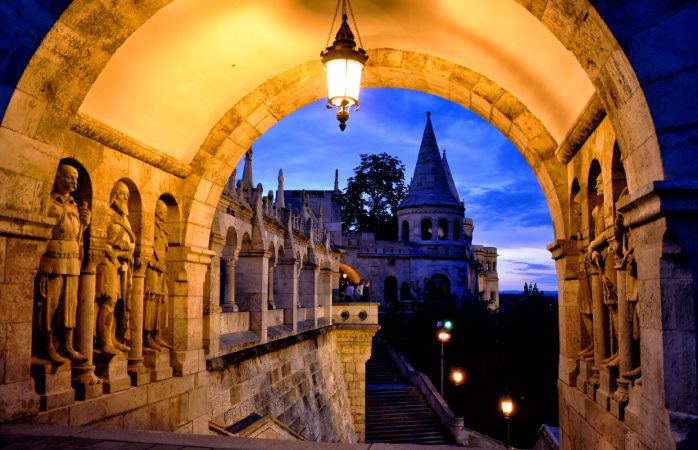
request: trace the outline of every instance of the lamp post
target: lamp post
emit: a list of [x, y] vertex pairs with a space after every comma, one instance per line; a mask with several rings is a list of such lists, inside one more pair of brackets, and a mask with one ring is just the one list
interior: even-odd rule
[[465, 379], [465, 372], [460, 369], [454, 369], [451, 371], [450, 378], [454, 385], [460, 385], [464, 383]]
[[[362, 71], [368, 57], [364, 49], [354, 15], [349, 0], [338, 0], [335, 12], [325, 48], [321, 53], [322, 62], [326, 70], [328, 93], [327, 109], [336, 108], [336, 116], [341, 131], [345, 130], [350, 108], [354, 106], [354, 111], [359, 110], [359, 94]], [[336, 36], [333, 44], [329, 46], [329, 41], [339, 9], [340, 3], [342, 7], [342, 22]], [[348, 3], [349, 9], [360, 45], [357, 50], [353, 34], [347, 21], [346, 7]]]
[[440, 369], [440, 394], [443, 399], [444, 392], [444, 344], [450, 340], [451, 336], [449, 329], [444, 326], [443, 327], [441, 321], [436, 324], [440, 328], [437, 334], [437, 338], [441, 344], [440, 360], [441, 364]]
[[510, 419], [513, 414], [514, 410], [514, 405], [513, 401], [508, 394], [500, 400], [500, 407], [505, 419], [507, 427], [507, 435], [506, 446], [508, 450], [510, 447]]

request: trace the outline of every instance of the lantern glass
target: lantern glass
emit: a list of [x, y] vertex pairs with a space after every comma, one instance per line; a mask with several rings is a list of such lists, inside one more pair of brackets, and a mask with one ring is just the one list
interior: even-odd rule
[[513, 402], [510, 398], [506, 398], [501, 401], [501, 408], [504, 415], [507, 416], [511, 415], [513, 411]]
[[359, 97], [360, 83], [363, 65], [356, 60], [341, 58], [329, 60], [325, 65], [327, 74], [328, 99], [336, 108], [341, 106], [350, 107], [358, 103]]

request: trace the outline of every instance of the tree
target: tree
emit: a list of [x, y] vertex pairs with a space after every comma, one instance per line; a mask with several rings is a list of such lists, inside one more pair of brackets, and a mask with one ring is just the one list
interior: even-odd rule
[[354, 231], [375, 232], [378, 239], [397, 239], [397, 220], [395, 215], [397, 207], [404, 198], [407, 190], [404, 181], [404, 166], [399, 159], [385, 153], [379, 154], [360, 154], [361, 162], [354, 170], [354, 176], [349, 178], [341, 202], [343, 227], [345, 231]]

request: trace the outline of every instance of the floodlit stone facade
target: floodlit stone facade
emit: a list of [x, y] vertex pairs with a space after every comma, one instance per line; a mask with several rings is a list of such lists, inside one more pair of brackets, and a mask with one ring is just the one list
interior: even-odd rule
[[[219, 349], [238, 345], [224, 340], [220, 330], [249, 329], [271, 352], [275, 327], [300, 322], [267, 307], [270, 251], [253, 231], [277, 227], [246, 207], [237, 208], [251, 238], [244, 248], [243, 232], [236, 243], [246, 260], [234, 272], [257, 277], [239, 285], [241, 293], [263, 292], [249, 304], [229, 296], [225, 315], [250, 306], [249, 325], [205, 307], [217, 294], [209, 288], [220, 265], [217, 248], [227, 242], [212, 234], [224, 187], [238, 161], [258, 137], [283, 117], [323, 96], [324, 74], [317, 56], [330, 14], [314, 2], [196, 2], [157, 0], [136, 2], [19, 0], [2, 4], [0, 111], [0, 421], [23, 420], [64, 425], [99, 424], [117, 428], [141, 427], [194, 432], [207, 432], [210, 415], [209, 391], [215, 340], [210, 338], [219, 326]], [[437, 94], [476, 112], [510, 139], [531, 167], [547, 200], [555, 236], [549, 248], [556, 262], [560, 309], [559, 407], [561, 448], [696, 448], [698, 413], [698, 370], [696, 342], [696, 301], [698, 289], [695, 138], [698, 113], [696, 100], [696, 2], [639, 2], [532, 0], [440, 3], [438, 9], [418, 0], [376, 3], [354, 0], [369, 58], [362, 83], [364, 87], [399, 87]], [[137, 342], [143, 333], [138, 316], [145, 296], [146, 270], [155, 250], [155, 211], [159, 200], [166, 204], [168, 320], [162, 339], [174, 349], [148, 356]], [[110, 213], [112, 192], [124, 197], [119, 181], [128, 187], [129, 224], [135, 239], [114, 232], [119, 216]], [[90, 325], [104, 304], [102, 333], [130, 349], [93, 343]], [[59, 166], [65, 162], [78, 170], [77, 189], [54, 186]], [[67, 189], [75, 199], [66, 222], [56, 213]], [[314, 302], [306, 321], [331, 317]], [[315, 267], [299, 285], [306, 294], [314, 279]], [[117, 249], [109, 267], [100, 267], [108, 248]], [[80, 259], [76, 297], [71, 262]], [[58, 334], [38, 325], [49, 316]], [[278, 256], [281, 228], [271, 241]], [[45, 255], [63, 262], [55, 265], [41, 260]], [[49, 351], [49, 338], [63, 361]]]
[[336, 220], [327, 223], [336, 241], [341, 242], [344, 247], [340, 266], [343, 278], [340, 284], [341, 296], [348, 285], [367, 280], [371, 283], [369, 289], [373, 300], [378, 301], [385, 307], [412, 307], [415, 302], [431, 301], [458, 302], [481, 300], [486, 301], [490, 309], [497, 309], [499, 304], [498, 276], [496, 271], [497, 255], [496, 248], [472, 244], [474, 226], [472, 219], [464, 217], [465, 207], [459, 198], [445, 154], [440, 155], [429, 112], [427, 119], [413, 176], [406, 197], [397, 208], [398, 241], [378, 240], [373, 233], [359, 232], [342, 232], [337, 179], [334, 191], [314, 191], [307, 198], [312, 208]]

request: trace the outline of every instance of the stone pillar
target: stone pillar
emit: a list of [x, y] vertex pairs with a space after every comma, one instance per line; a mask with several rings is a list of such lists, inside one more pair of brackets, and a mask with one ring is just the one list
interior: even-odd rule
[[576, 240], [558, 240], [547, 247], [555, 261], [559, 289], [558, 294], [559, 339], [560, 351], [558, 374], [560, 380], [569, 386], [575, 386], [578, 374], [577, 359], [581, 341], [580, 316], [578, 298], [579, 281], [577, 277], [578, 273], [579, 259]]
[[338, 270], [333, 270], [331, 274], [331, 303], [335, 303], [340, 301], [339, 294], [339, 286], [341, 274]]
[[93, 356], [96, 285], [96, 265], [103, 256], [102, 251], [90, 250], [85, 257], [81, 271], [78, 293], [78, 302], [74, 346], [77, 351], [87, 357], [87, 362], [73, 366], [72, 375], [72, 384], [75, 389], [77, 400], [88, 400], [102, 395], [103, 391], [102, 381], [95, 374], [94, 369]]
[[630, 306], [628, 302], [626, 284], [626, 268], [624, 264], [620, 263], [615, 266], [617, 279], [616, 285], [618, 300], [618, 330], [619, 374], [621, 375], [617, 380], [617, 389], [610, 401], [610, 409], [612, 414], [619, 419], [623, 420], [623, 410], [628, 401], [630, 381], [621, 376], [632, 369], [632, 318]]
[[258, 334], [262, 343], [266, 342], [268, 322], [266, 311], [268, 306], [268, 274], [270, 253], [262, 250], [258, 251], [252, 251], [240, 252], [237, 264], [237, 276], [236, 289], [237, 303], [242, 311], [248, 311], [250, 315], [250, 324], [251, 330]]
[[211, 238], [210, 248], [214, 253], [207, 274], [207, 282], [204, 287], [204, 306], [203, 304], [204, 326], [203, 343], [209, 357], [214, 357], [219, 354], [220, 344], [220, 321], [221, 301], [220, 297], [221, 287], [221, 253], [226, 240], [221, 236], [213, 234]]
[[299, 296], [300, 306], [308, 311], [310, 311], [311, 317], [306, 317], [306, 319], [311, 321], [313, 327], [317, 327], [317, 316], [316, 312], [317, 306], [317, 296], [319, 267], [314, 263], [305, 263], [300, 271], [299, 284]]
[[276, 270], [277, 272], [274, 281], [277, 293], [276, 302], [277, 306], [284, 309], [284, 324], [288, 327], [292, 329], [293, 333], [297, 332], [299, 296], [299, 275], [298, 277], [299, 262], [294, 259], [282, 259], [278, 262]]
[[147, 265], [147, 261], [151, 256], [153, 251], [152, 247], [146, 247], [142, 246], [137, 254], [134, 266], [132, 291], [131, 296], [130, 337], [129, 343], [130, 349], [128, 355], [128, 371], [131, 378], [131, 382], [133, 386], [140, 386], [146, 384], [151, 380], [148, 371], [143, 363], [143, 344], [144, 296], [145, 272]]
[[195, 249], [185, 246], [180, 247], [170, 247], [168, 251], [168, 268], [171, 286], [170, 293], [172, 305], [172, 319], [171, 324], [173, 335], [172, 365], [175, 376], [183, 376], [205, 370], [205, 360], [203, 352], [203, 286], [206, 273], [214, 253], [207, 249]]
[[365, 442], [365, 387], [366, 361], [371, 357], [372, 338], [380, 328], [378, 324], [355, 325], [341, 325], [337, 329], [337, 348], [342, 367], [343, 377], [346, 383], [347, 389], [355, 431], [359, 442]]
[[236, 264], [237, 256], [235, 255], [224, 260], [224, 280], [223, 299], [222, 310], [224, 313], [233, 312], [237, 312], [239, 308], [236, 302]]
[[332, 269], [325, 267], [320, 270], [319, 275], [318, 304], [321, 309], [322, 307], [322, 316], [327, 324], [331, 323], [332, 311]]
[[268, 274], [268, 309], [271, 310], [276, 309], [274, 294], [274, 275], [276, 263], [270, 259], [269, 263]]

